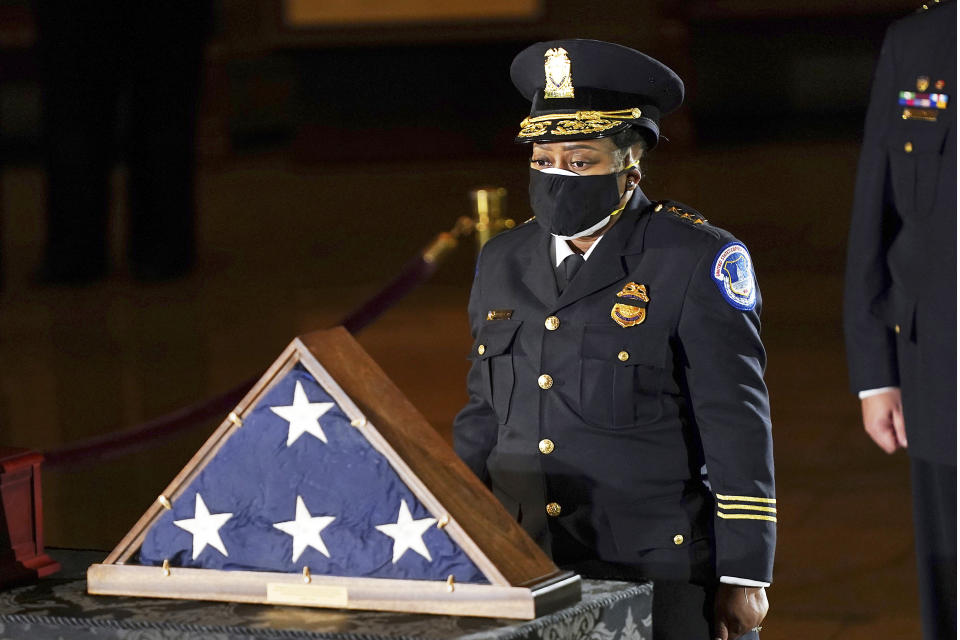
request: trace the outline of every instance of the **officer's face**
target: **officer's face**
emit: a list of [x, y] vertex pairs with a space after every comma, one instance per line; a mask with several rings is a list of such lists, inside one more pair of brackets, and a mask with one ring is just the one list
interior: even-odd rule
[[618, 190], [622, 194], [619, 206], [624, 207], [632, 194], [632, 187], [627, 189], [627, 180], [631, 178], [633, 186], [638, 184], [641, 176], [636, 166], [622, 173], [624, 165], [628, 165], [642, 156], [642, 144], [634, 145], [625, 156], [619, 152], [611, 137], [598, 139], [547, 143], [533, 143], [530, 165], [535, 171], [550, 168], [562, 169], [584, 175], [597, 175], [617, 173]]
[[601, 139], [546, 143], [533, 143], [530, 165], [533, 169], [540, 170], [548, 168], [558, 168], [584, 175], [597, 175], [615, 173], [622, 169], [622, 160], [611, 138], [599, 138]]

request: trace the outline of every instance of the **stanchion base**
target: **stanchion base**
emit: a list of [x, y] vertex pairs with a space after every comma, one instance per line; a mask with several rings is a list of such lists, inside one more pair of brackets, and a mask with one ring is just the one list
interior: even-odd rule
[[27, 584], [52, 574], [60, 570], [60, 564], [55, 561], [47, 555], [43, 554], [23, 563], [12, 560], [6, 563], [0, 561], [0, 589]]
[[32, 581], [49, 575], [59, 570], [60, 565], [44, 553], [43, 543], [42, 510], [40, 467], [43, 458], [39, 453], [25, 449], [0, 447], [0, 588]]

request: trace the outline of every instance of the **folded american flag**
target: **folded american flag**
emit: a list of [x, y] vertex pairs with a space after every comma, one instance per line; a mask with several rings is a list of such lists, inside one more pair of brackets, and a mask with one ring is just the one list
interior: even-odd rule
[[299, 363], [271, 387], [207, 465], [149, 529], [140, 551], [140, 563], [158, 565], [169, 559], [171, 566], [234, 570], [300, 572], [307, 566], [312, 573], [348, 577], [445, 580], [452, 574], [457, 582], [489, 583], [478, 568], [437, 523], [388, 462], [353, 425], [336, 401]]

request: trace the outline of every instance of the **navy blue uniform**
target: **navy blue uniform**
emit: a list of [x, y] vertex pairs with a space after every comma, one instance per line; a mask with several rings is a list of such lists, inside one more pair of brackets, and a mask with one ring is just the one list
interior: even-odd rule
[[[730, 234], [705, 222], [702, 217], [677, 203], [651, 203], [638, 189], [618, 222], [609, 229], [569, 285], [559, 295], [550, 254], [551, 236], [537, 224], [526, 224], [492, 239], [481, 252], [469, 306], [474, 345], [468, 384], [470, 400], [454, 421], [455, 450], [557, 563], [589, 575], [638, 577], [713, 585], [722, 575], [770, 583], [774, 556], [776, 509], [768, 399], [763, 379], [765, 356], [760, 337], [759, 298], [747, 252]], [[725, 294], [715, 272], [740, 265], [739, 280], [754, 298], [740, 301]], [[623, 310], [635, 322], [643, 305], [643, 321], [632, 325], [612, 318], [629, 286], [643, 286], [645, 300]]]
[[876, 71], [859, 164], [848, 251], [844, 321], [851, 387], [854, 392], [887, 387], [900, 387], [913, 472], [917, 549], [926, 638], [956, 637], [956, 217], [956, 4], [943, 4], [893, 23], [888, 31]]

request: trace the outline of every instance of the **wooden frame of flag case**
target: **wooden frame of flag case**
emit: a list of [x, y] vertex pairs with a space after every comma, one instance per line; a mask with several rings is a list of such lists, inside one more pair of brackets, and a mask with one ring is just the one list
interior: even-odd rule
[[[108, 556], [88, 569], [88, 591], [92, 594], [176, 598], [524, 619], [530, 619], [576, 603], [580, 598], [580, 577], [558, 569], [471, 471], [346, 330], [340, 327], [303, 335], [294, 340]], [[487, 578], [490, 584], [455, 583], [452, 578], [442, 581], [342, 577], [300, 573], [238, 571], [135, 565], [135, 556], [150, 527], [203, 469], [272, 386], [299, 362], [336, 401], [347, 414], [352, 423], [383, 456], [445, 531]]]

